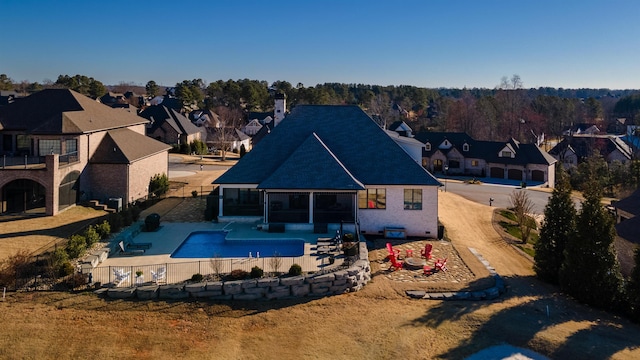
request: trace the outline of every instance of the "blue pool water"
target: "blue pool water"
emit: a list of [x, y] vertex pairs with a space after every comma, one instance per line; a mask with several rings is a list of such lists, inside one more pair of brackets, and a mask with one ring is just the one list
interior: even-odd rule
[[260, 257], [268, 257], [273, 256], [275, 252], [282, 257], [296, 257], [304, 255], [304, 240], [295, 239], [279, 240], [274, 239], [254, 240], [226, 240], [225, 238], [227, 233], [223, 231], [197, 231], [191, 233], [170, 256], [172, 258], [210, 258], [214, 257], [229, 258], [244, 258], [249, 257], [249, 252], [255, 258], [259, 252]]

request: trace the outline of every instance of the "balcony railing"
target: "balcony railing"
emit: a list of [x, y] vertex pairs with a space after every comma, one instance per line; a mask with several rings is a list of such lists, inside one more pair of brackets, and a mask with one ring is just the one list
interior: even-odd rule
[[42, 166], [36, 166], [45, 164], [45, 156], [30, 156], [26, 155], [22, 156], [11, 156], [3, 155], [1, 163], [2, 169], [9, 168], [23, 168], [25, 169], [38, 167], [39, 168]]

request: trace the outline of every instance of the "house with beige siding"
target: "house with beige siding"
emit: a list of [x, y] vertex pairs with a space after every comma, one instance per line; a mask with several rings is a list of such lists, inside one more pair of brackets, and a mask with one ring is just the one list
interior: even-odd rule
[[0, 214], [15, 213], [44, 213], [51, 216], [82, 201], [97, 200], [104, 203], [111, 199], [120, 199], [123, 204], [147, 197], [150, 178], [156, 174], [168, 174], [168, 146], [145, 135], [145, 127], [148, 121], [125, 109], [114, 109], [69, 89], [46, 89], [0, 108]]
[[235, 165], [213, 182], [220, 187], [219, 221], [239, 221], [256, 222], [263, 228], [276, 227], [287, 230], [310, 230], [316, 227], [334, 229], [342, 227], [347, 231], [358, 231], [364, 234], [384, 234], [386, 229], [402, 229], [407, 236], [437, 237], [438, 231], [438, 187], [442, 185], [415, 158], [372, 119], [357, 106], [336, 106], [298, 105], [263, 138], [258, 145]]

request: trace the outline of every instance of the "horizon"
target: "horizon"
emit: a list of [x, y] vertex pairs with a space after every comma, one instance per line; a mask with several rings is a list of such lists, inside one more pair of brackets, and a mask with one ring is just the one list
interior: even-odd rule
[[54, 82], [59, 75], [85, 75], [112, 87], [124, 83], [143, 86], [149, 81], [170, 87], [184, 80], [201, 79], [207, 82], [248, 79], [268, 82], [286, 81], [295, 86], [300, 83], [307, 87], [328, 83], [398, 86], [405, 85], [424, 88], [495, 89], [504, 77], [519, 75], [524, 89], [541, 88], [633, 90], [639, 88], [640, 68], [634, 63], [640, 52], [633, 44], [640, 33], [640, 25], [634, 17], [640, 12], [640, 2], [619, 0], [602, 3], [594, 0], [555, 2], [549, 0], [516, 2], [463, 0], [456, 2], [408, 0], [395, 5], [379, 0], [342, 2], [335, 0], [316, 2], [281, 1], [276, 4], [252, 0], [241, 3], [188, 1], [179, 5], [161, 0], [146, 8], [117, 1], [110, 7], [74, 0], [62, 4], [26, 0], [4, 2], [0, 7], [9, 16], [4, 27], [15, 30], [0, 40], [0, 71], [16, 82]]

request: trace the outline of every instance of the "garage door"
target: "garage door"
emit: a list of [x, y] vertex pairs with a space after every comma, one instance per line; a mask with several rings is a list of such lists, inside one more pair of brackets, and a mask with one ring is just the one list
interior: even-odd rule
[[544, 182], [544, 172], [540, 170], [533, 170], [532, 173], [532, 180], [535, 181]]
[[509, 169], [508, 172], [508, 179], [513, 180], [517, 180], [521, 181], [523, 179], [522, 174], [522, 170], [516, 169]]
[[493, 167], [490, 170], [490, 177], [495, 178], [504, 178], [504, 170], [503, 168]]

